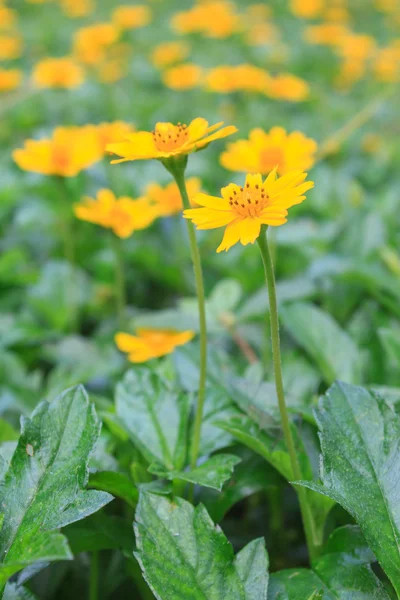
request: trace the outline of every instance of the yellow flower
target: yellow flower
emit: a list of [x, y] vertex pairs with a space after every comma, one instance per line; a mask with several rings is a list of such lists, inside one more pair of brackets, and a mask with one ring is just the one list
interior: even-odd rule
[[119, 350], [128, 354], [128, 361], [135, 363], [140, 363], [172, 353], [177, 346], [183, 345], [192, 340], [195, 334], [193, 331], [176, 332], [168, 330], [154, 330], [141, 328], [137, 330], [137, 337], [126, 333], [117, 333], [114, 339]]
[[396, 82], [400, 80], [400, 44], [398, 47], [392, 46], [380, 49], [374, 58], [372, 68], [376, 79], [380, 81], [389, 82]]
[[112, 230], [119, 238], [128, 238], [134, 231], [143, 229], [149, 226], [155, 219], [158, 215], [156, 207], [152, 205], [148, 199], [144, 198], [140, 198], [135, 200], [129, 197], [122, 197], [117, 199], [112, 191], [107, 189], [103, 189], [98, 192], [96, 199], [88, 197], [83, 198], [82, 202], [74, 205], [74, 210], [75, 214], [79, 219], [93, 223]]
[[285, 100], [294, 102], [306, 100], [309, 95], [309, 87], [308, 83], [299, 77], [291, 74], [281, 73], [283, 74], [278, 75], [270, 80], [266, 94], [270, 97], [279, 100]]
[[226, 0], [209, 0], [196, 5], [187, 11], [180, 12], [175, 14], [172, 20], [172, 27], [179, 33], [193, 33], [198, 32], [209, 37], [220, 38], [224, 38], [242, 30], [241, 18], [236, 14], [234, 5]]
[[148, 24], [151, 19], [151, 12], [150, 8], [144, 5], [137, 5], [135, 6], [118, 6], [113, 12], [112, 19], [116, 26], [123, 30], [133, 29], [142, 27]]
[[93, 13], [95, 9], [95, 4], [94, 0], [61, 0], [61, 7], [64, 13], [70, 18], [78, 18], [83, 17], [89, 15]]
[[179, 41], [169, 42], [162, 43], [156, 46], [151, 55], [151, 61], [155, 67], [161, 69], [183, 60], [188, 56], [190, 48], [187, 43]]
[[14, 10], [4, 6], [0, 6], [0, 30], [8, 29], [14, 26], [16, 22], [17, 18], [17, 14]]
[[[158, 213], [161, 216], [170, 216], [181, 212], [183, 208], [182, 199], [178, 188], [175, 182], [171, 182], [163, 188], [163, 187], [155, 183], [148, 186], [145, 192], [146, 197], [157, 207]], [[193, 203], [192, 198], [200, 191], [201, 185], [200, 179], [194, 177], [186, 180], [187, 192], [192, 205]]]
[[188, 63], [169, 68], [164, 72], [162, 78], [166, 86], [175, 90], [188, 90], [197, 87], [201, 84], [203, 77], [203, 69], [197, 65]]
[[185, 218], [191, 219], [198, 229], [210, 229], [226, 227], [222, 242], [216, 252], [226, 251], [238, 242], [244, 245], [255, 242], [259, 235], [262, 225], [280, 226], [286, 222], [287, 209], [294, 205], [302, 202], [305, 198], [304, 193], [315, 185], [311, 181], [305, 182], [307, 174], [300, 171], [292, 171], [277, 179], [276, 169], [273, 169], [263, 183], [261, 174], [247, 174], [244, 188], [232, 183], [221, 189], [222, 198], [199, 194], [194, 197], [194, 201], [203, 208], [186, 209], [183, 214]]
[[371, 57], [376, 47], [376, 41], [372, 36], [363, 34], [354, 34], [349, 32], [340, 39], [340, 43], [336, 50], [339, 55], [349, 60], [360, 60], [358, 61], [366, 60]]
[[119, 39], [119, 30], [111, 23], [98, 23], [79, 29], [74, 36], [74, 53], [79, 60], [83, 63], [93, 65], [98, 63], [105, 58], [105, 54], [107, 49]]
[[100, 145], [104, 152], [106, 152], [106, 146], [111, 143], [119, 141], [123, 142], [126, 135], [132, 133], [136, 128], [132, 125], [123, 121], [115, 121], [113, 122], [104, 122], [99, 124], [95, 126], [99, 139]]
[[210, 127], [204, 118], [196, 118], [187, 126], [179, 123], [175, 125], [168, 122], [157, 123], [153, 132], [141, 131], [125, 136], [126, 142], [108, 144], [106, 150], [123, 158], [111, 162], [114, 164], [134, 160], [152, 159], [153, 158], [160, 159], [185, 155], [200, 149], [217, 139], [223, 138], [236, 132], [237, 128], [233, 126], [229, 126], [218, 129], [223, 125], [222, 121]]
[[259, 128], [251, 130], [248, 140], [241, 140], [228, 144], [227, 149], [221, 156], [221, 163], [227, 170], [266, 174], [276, 166], [278, 174], [282, 175], [294, 170], [305, 170], [311, 168], [315, 161], [314, 155], [317, 149], [317, 142], [298, 131], [292, 132], [288, 134], [284, 128], [274, 127], [268, 133]]
[[22, 72], [17, 69], [4, 69], [0, 68], [0, 92], [8, 92], [13, 90], [17, 88], [21, 85], [22, 79]]
[[321, 12], [324, 7], [324, 0], [291, 0], [290, 6], [292, 13], [296, 16], [300, 18], [314, 18], [319, 16]]
[[271, 80], [271, 76], [264, 70], [253, 65], [244, 64], [235, 66], [223, 65], [210, 70], [206, 78], [206, 88], [213, 92], [228, 93], [236, 91], [243, 91], [266, 92]]
[[96, 73], [98, 78], [102, 83], [109, 84], [119, 81], [127, 75], [129, 66], [128, 58], [130, 53], [131, 48], [129, 44], [125, 43], [117, 43], [108, 48], [104, 59], [96, 65]]
[[37, 63], [33, 71], [32, 76], [34, 84], [42, 88], [55, 88], [70, 89], [78, 87], [84, 82], [84, 73], [82, 68], [72, 59], [68, 57], [60, 58], [46, 58]]
[[307, 27], [304, 32], [304, 38], [308, 43], [316, 45], [336, 46], [340, 44], [343, 37], [348, 34], [347, 28], [340, 24], [334, 23], [323, 23], [321, 24]]
[[31, 171], [47, 175], [56, 175], [66, 177], [74, 176], [92, 165], [103, 157], [103, 150], [100, 145], [96, 130], [92, 125], [83, 127], [59, 127], [54, 130], [52, 138], [39, 140], [26, 140], [24, 148], [13, 151], [13, 158], [20, 168], [27, 171]]
[[15, 35], [5, 35], [0, 37], [0, 60], [11, 60], [17, 58], [21, 55], [22, 46], [22, 42], [20, 37]]

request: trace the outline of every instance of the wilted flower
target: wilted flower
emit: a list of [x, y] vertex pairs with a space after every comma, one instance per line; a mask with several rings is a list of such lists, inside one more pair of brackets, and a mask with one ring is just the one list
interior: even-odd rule
[[[159, 216], [169, 216], [180, 213], [182, 211], [183, 207], [181, 195], [176, 182], [172, 182], [163, 187], [155, 183], [148, 186], [145, 192], [146, 197], [157, 207]], [[186, 184], [189, 200], [192, 202], [193, 197], [200, 191], [201, 185], [200, 179], [194, 177], [186, 180]]]
[[203, 69], [197, 65], [188, 63], [169, 68], [164, 71], [162, 78], [166, 86], [175, 90], [188, 90], [197, 87], [201, 84], [203, 77]]
[[47, 175], [56, 175], [66, 177], [74, 176], [92, 165], [103, 157], [103, 150], [100, 145], [96, 130], [92, 125], [83, 127], [59, 127], [55, 129], [50, 139], [32, 140], [26, 140], [24, 148], [13, 151], [13, 158], [20, 168], [27, 171], [31, 171]]
[[156, 124], [154, 132], [140, 131], [125, 136], [126, 141], [119, 143], [112, 143], [107, 146], [106, 150], [123, 158], [111, 162], [115, 164], [126, 161], [156, 158], [161, 159], [183, 155], [199, 150], [215, 140], [228, 136], [237, 131], [236, 127], [229, 126], [218, 129], [223, 125], [222, 121], [210, 127], [208, 123], [204, 118], [196, 118], [188, 126], [179, 123], [175, 125], [168, 122], [161, 122]]
[[133, 199], [129, 197], [116, 198], [113, 192], [107, 189], [103, 189], [98, 192], [96, 199], [88, 197], [84, 197], [81, 203], [74, 204], [74, 210], [75, 214], [79, 219], [93, 223], [112, 230], [119, 238], [127, 238], [136, 230], [140, 230], [149, 226], [155, 219], [158, 215], [156, 208], [149, 200], [145, 198]]
[[247, 175], [244, 188], [232, 183], [221, 189], [222, 198], [199, 194], [195, 196], [194, 201], [202, 207], [184, 210], [184, 217], [192, 220], [198, 229], [210, 229], [226, 227], [222, 242], [216, 252], [226, 251], [238, 242], [244, 245], [255, 242], [259, 235], [262, 225], [280, 226], [286, 222], [287, 209], [294, 205], [302, 202], [305, 198], [304, 193], [314, 186], [313, 182], [304, 182], [307, 174], [300, 171], [292, 171], [277, 179], [275, 168], [263, 182], [261, 174]]
[[155, 330], [142, 328], [137, 330], [137, 335], [135, 336], [125, 333], [117, 333], [114, 339], [119, 350], [128, 354], [128, 361], [135, 363], [140, 363], [172, 353], [176, 347], [187, 343], [192, 340], [195, 334], [193, 331], [188, 331], [178, 332], [167, 330]]
[[84, 82], [84, 72], [81, 66], [72, 59], [68, 57], [56, 58], [49, 57], [44, 59], [37, 63], [33, 71], [32, 76], [33, 81], [36, 86], [44, 88], [58, 88], [69, 89], [78, 87]]
[[317, 142], [298, 131], [292, 132], [288, 134], [283, 127], [273, 127], [268, 133], [259, 128], [251, 130], [247, 140], [239, 140], [228, 144], [227, 149], [221, 156], [221, 163], [227, 170], [266, 174], [276, 166], [280, 175], [296, 170], [305, 170], [311, 168], [315, 161], [314, 155], [317, 149]]
[[190, 48], [187, 43], [180, 41], [173, 41], [171, 42], [166, 42], [158, 44], [154, 49], [151, 55], [151, 61], [155, 67], [161, 69], [182, 61], [188, 56]]
[[151, 19], [151, 11], [149, 7], [143, 5], [127, 6], [119, 6], [113, 11], [112, 18], [113, 21], [116, 26], [123, 30], [133, 29], [142, 27], [148, 24]]
[[17, 88], [21, 85], [23, 75], [21, 70], [17, 69], [4, 69], [0, 68], [0, 92], [8, 92], [13, 90]]

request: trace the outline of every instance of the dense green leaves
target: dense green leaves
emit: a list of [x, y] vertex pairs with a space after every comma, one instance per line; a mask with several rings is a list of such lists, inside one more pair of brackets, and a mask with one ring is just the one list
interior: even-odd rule
[[228, 600], [266, 600], [268, 580], [268, 557], [262, 540], [255, 540], [242, 550], [235, 558], [232, 547], [220, 529], [214, 525], [204, 507], [200, 505], [196, 507], [178, 497], [172, 501], [167, 498], [145, 492], [140, 495], [135, 528], [138, 550], [136, 554], [146, 579], [158, 600]]
[[323, 460], [321, 471], [322, 485], [304, 483], [307, 487], [325, 494], [340, 503], [356, 520], [360, 526], [370, 547], [391, 580], [398, 594], [400, 593], [400, 452], [399, 442], [400, 436], [400, 419], [393, 409], [384, 399], [362, 388], [342, 383], [335, 383], [321, 400], [316, 414], [320, 431]]
[[361, 378], [361, 369], [360, 352], [353, 341], [346, 332], [341, 329], [331, 316], [320, 309], [308, 303], [298, 303], [282, 307], [280, 313], [283, 324], [299, 345], [303, 347], [306, 351], [318, 365], [327, 383], [332, 383], [336, 378], [352, 383], [359, 383]]
[[56, 530], [95, 512], [113, 498], [109, 494], [93, 490], [84, 490], [88, 478], [87, 463], [99, 434], [100, 426], [94, 408], [82, 387], [77, 387], [62, 394], [52, 403], [42, 402], [33, 413], [31, 418], [22, 420], [22, 429], [18, 444], [0, 489], [0, 504], [2, 511], [2, 527], [0, 533], [0, 588], [13, 573], [34, 562], [71, 559], [71, 555], [66, 538]]

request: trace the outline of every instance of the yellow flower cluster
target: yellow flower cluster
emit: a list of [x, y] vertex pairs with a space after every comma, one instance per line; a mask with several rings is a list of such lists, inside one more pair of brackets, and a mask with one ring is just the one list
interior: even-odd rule
[[[0, 61], [7, 61], [17, 59], [21, 55], [22, 47], [22, 40], [17, 28], [17, 13], [13, 10], [0, 2]], [[4, 68], [0, 66], [0, 93], [13, 91], [21, 85], [23, 77], [22, 71], [16, 68]]]
[[79, 87], [84, 81], [85, 76], [82, 67], [73, 59], [69, 57], [54, 58], [48, 57], [37, 63], [32, 74], [32, 79], [35, 86], [42, 88], [51, 88], [70, 89]]
[[191, 9], [177, 13], [172, 18], [171, 25], [178, 34], [199, 33], [207, 37], [216, 38], [225, 38], [242, 30], [242, 23], [240, 17], [237, 13], [233, 3], [226, 0], [206, 0], [198, 4], [195, 4]]

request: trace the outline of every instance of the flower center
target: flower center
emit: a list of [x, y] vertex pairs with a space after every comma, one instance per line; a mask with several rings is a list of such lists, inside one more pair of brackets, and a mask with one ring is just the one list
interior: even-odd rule
[[169, 152], [180, 148], [188, 141], [188, 136], [187, 125], [179, 123], [176, 126], [171, 123], [157, 123], [154, 131], [153, 132], [153, 138], [158, 151], [165, 152]]
[[68, 149], [64, 147], [55, 147], [53, 150], [53, 165], [57, 171], [64, 171], [68, 167], [70, 162]]
[[269, 197], [264, 188], [257, 184], [253, 186], [246, 182], [244, 189], [242, 186], [238, 191], [234, 190], [232, 194], [229, 198], [229, 203], [233, 211], [240, 217], [259, 217], [263, 209], [268, 205]]
[[260, 156], [260, 170], [264, 173], [268, 173], [277, 165], [279, 166], [278, 171], [282, 171], [281, 170], [284, 164], [284, 154], [281, 148], [277, 147], [267, 148], [261, 151]]

